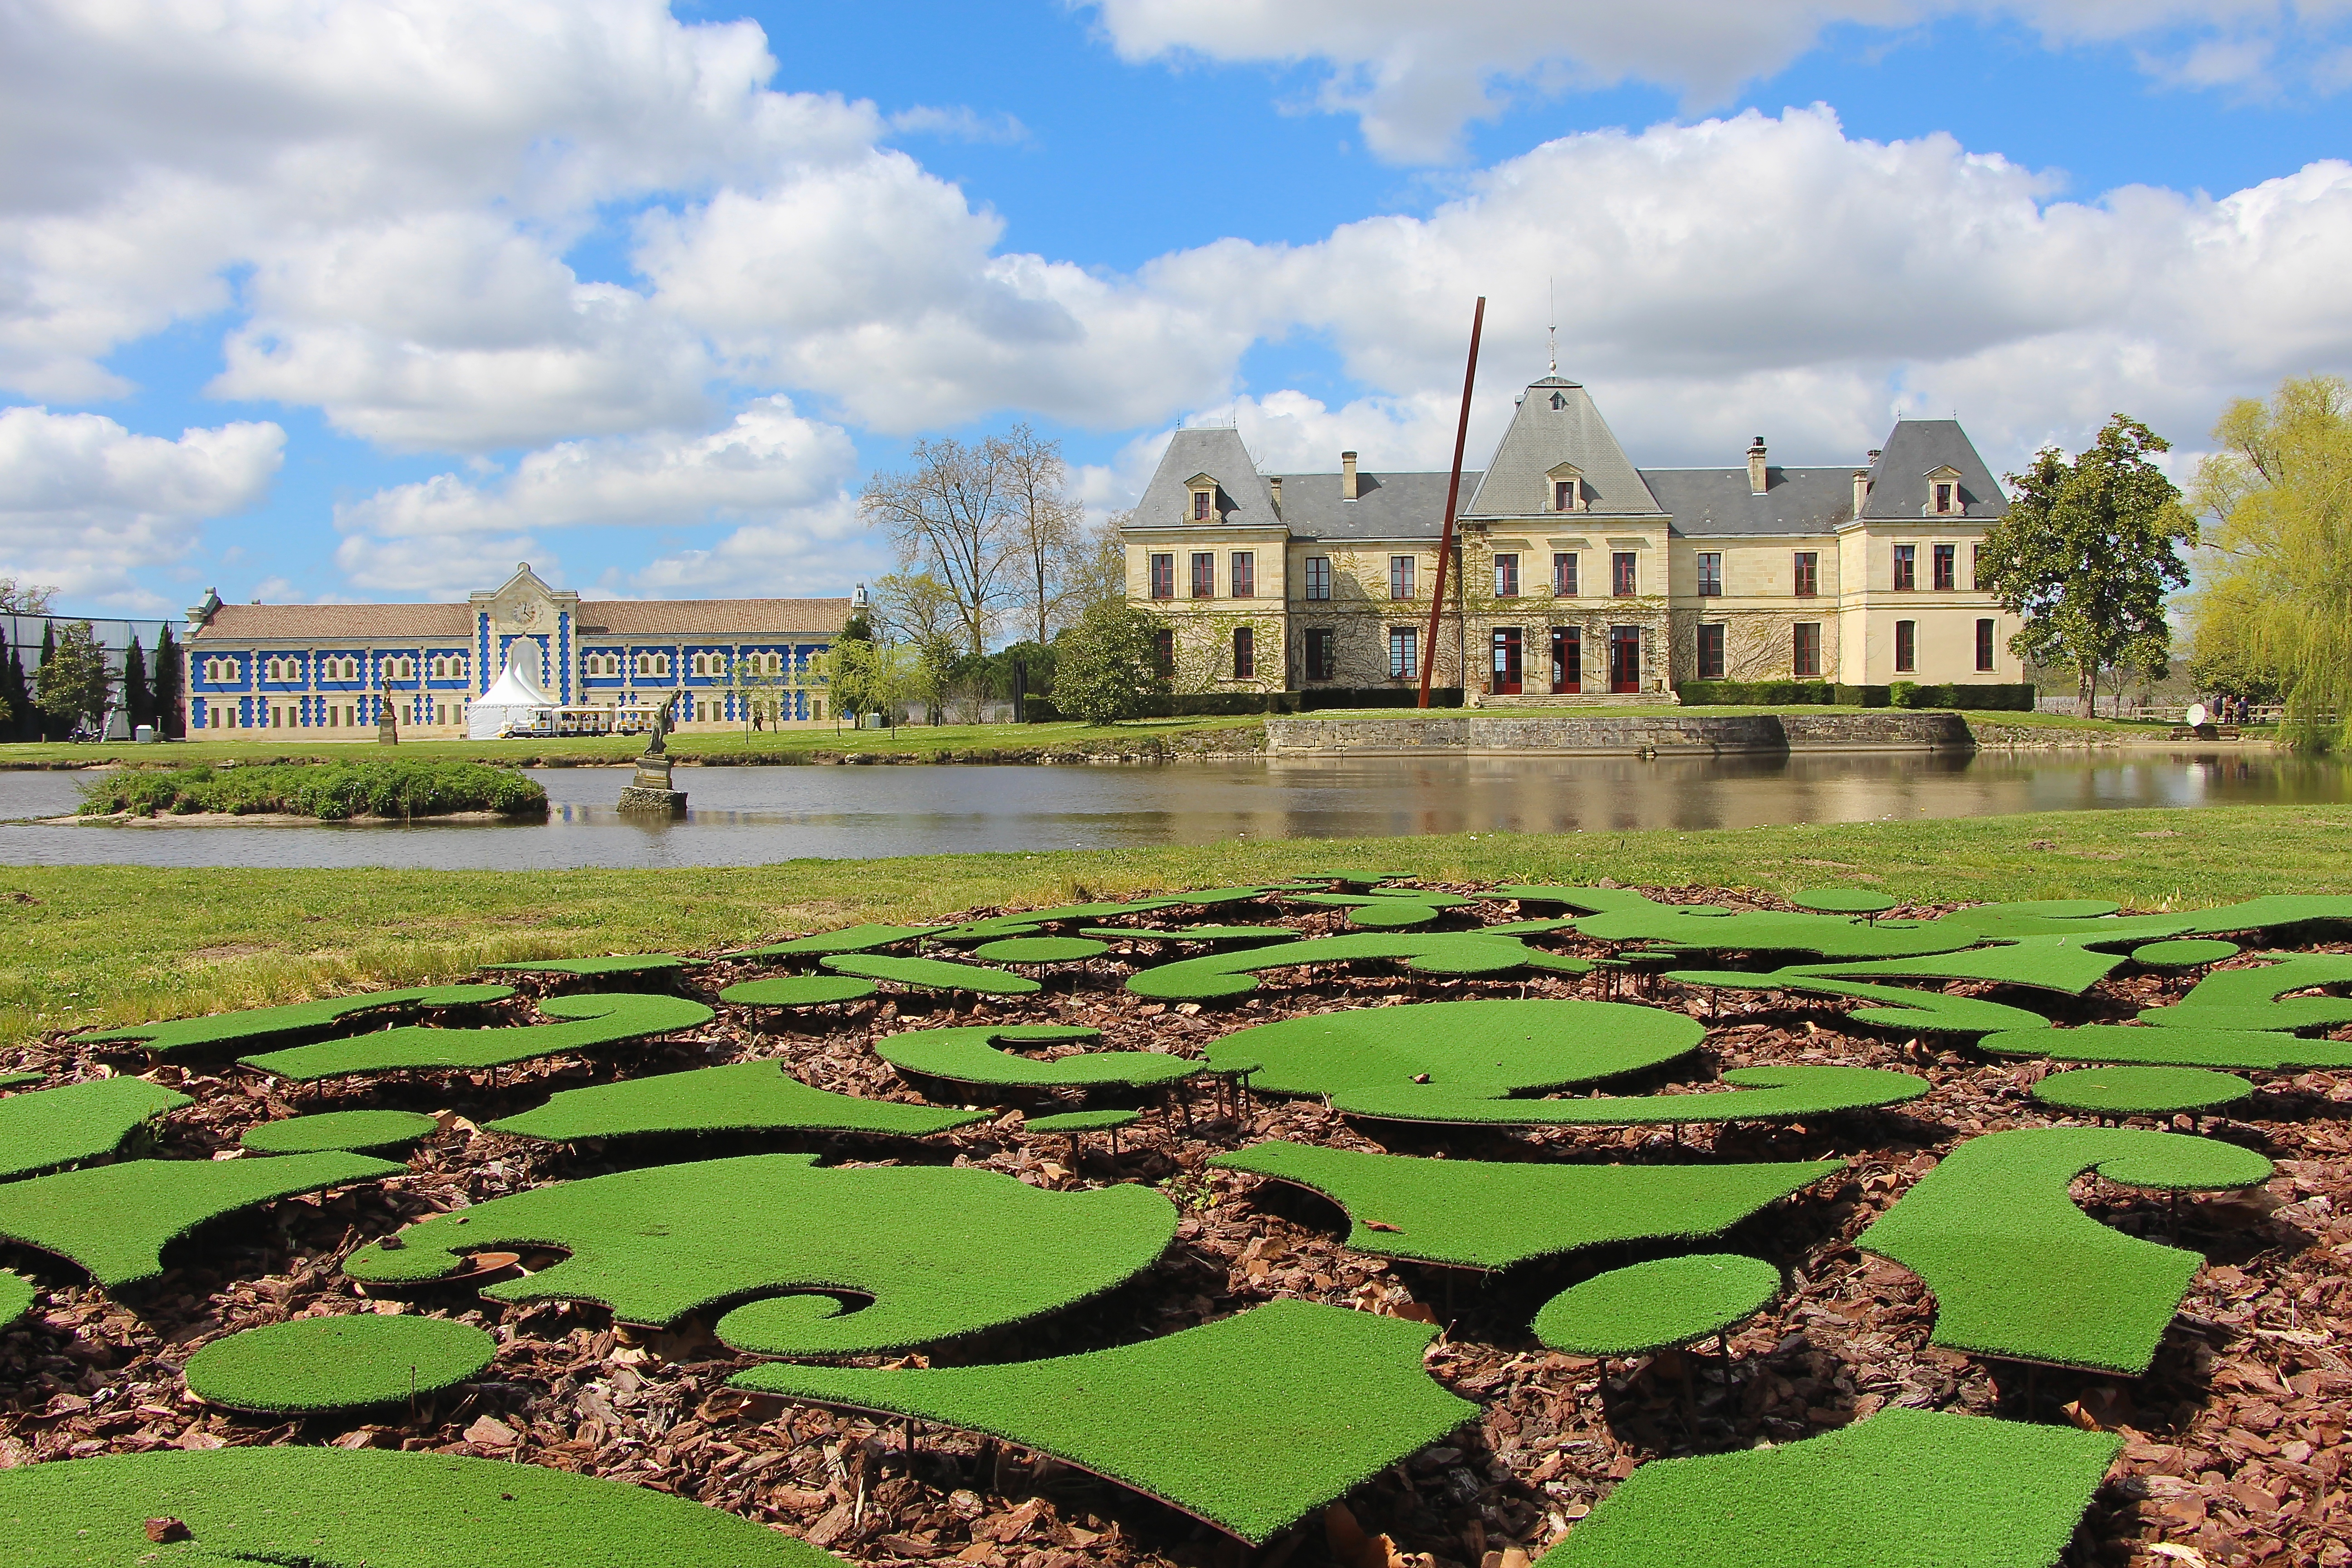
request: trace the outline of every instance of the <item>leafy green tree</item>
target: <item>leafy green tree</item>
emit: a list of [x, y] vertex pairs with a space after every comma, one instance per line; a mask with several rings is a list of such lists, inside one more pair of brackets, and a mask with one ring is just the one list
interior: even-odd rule
[[1056, 641], [1054, 701], [1062, 711], [1095, 725], [1143, 715], [1155, 697], [1166, 694], [1170, 685], [1159, 655], [1158, 636], [1164, 628], [1154, 617], [1121, 601], [1103, 601], [1089, 606], [1076, 626]]
[[2189, 581], [2180, 548], [2197, 543], [2197, 526], [2174, 486], [2148, 458], [2170, 445], [2136, 420], [2117, 413], [2092, 446], [2070, 463], [2055, 447], [2041, 451], [2026, 473], [2007, 476], [2013, 493], [2008, 511], [1987, 533], [1979, 569], [2003, 607], [2024, 617], [2025, 626], [2011, 642], [2011, 650], [2035, 663], [2075, 671], [2080, 713], [2092, 715], [2102, 669], [2128, 669], [2159, 679], [2168, 669], [2168, 595]]
[[87, 620], [66, 623], [48, 649], [37, 677], [35, 701], [62, 729], [69, 730], [79, 720], [103, 721], [114, 682], [105, 648], [97, 642], [91, 624]]
[[155, 654], [151, 701], [159, 735], [179, 738], [184, 732], [181, 707], [182, 689], [181, 654], [169, 624], [162, 627]]
[[2289, 727], [2300, 743], [2316, 749], [2352, 741], [2352, 389], [2338, 376], [2312, 376], [2284, 380], [2267, 405], [2248, 398], [2231, 403], [2212, 433], [2219, 450], [2200, 462], [2193, 486], [2193, 504], [2219, 521], [2195, 613], [2197, 647], [2235, 648], [2252, 668], [2267, 671], [2284, 696]]
[[8, 726], [7, 731], [15, 739], [31, 739], [27, 725], [34, 712], [22, 658], [10, 638], [0, 646], [0, 726]]

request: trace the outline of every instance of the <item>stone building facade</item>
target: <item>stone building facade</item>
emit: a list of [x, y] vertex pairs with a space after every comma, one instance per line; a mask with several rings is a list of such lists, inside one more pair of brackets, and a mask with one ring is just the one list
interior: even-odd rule
[[468, 703], [488, 691], [511, 662], [552, 702], [567, 709], [646, 709], [676, 696], [676, 728], [687, 731], [744, 728], [756, 713], [763, 728], [826, 719], [825, 691], [815, 665], [852, 612], [853, 599], [594, 600], [547, 585], [525, 563], [499, 588], [473, 593], [466, 604], [354, 605], [224, 605], [214, 592], [190, 609], [184, 640], [184, 713], [189, 734], [258, 729], [303, 730], [309, 739], [372, 739], [387, 703], [403, 735], [464, 737]]
[[1668, 701], [1685, 679], [1819, 680], [1853, 685], [2019, 682], [2023, 671], [2007, 644], [2020, 627], [1975, 582], [1975, 552], [2007, 500], [1956, 420], [1902, 420], [1864, 464], [1791, 468], [1774, 463], [1759, 436], [1735, 468], [1640, 468], [1629, 459], [1583, 385], [1554, 374], [1528, 385], [1486, 468], [1463, 474], [1456, 546], [1433, 647], [1428, 630], [1448, 473], [1374, 471], [1345, 451], [1337, 473], [1261, 473], [1234, 428], [1178, 431], [1123, 533], [1130, 601], [1165, 622], [1162, 648], [1181, 692], [1417, 687], [1423, 660], [1432, 660], [1433, 686], [1467, 685], [1471, 701]]

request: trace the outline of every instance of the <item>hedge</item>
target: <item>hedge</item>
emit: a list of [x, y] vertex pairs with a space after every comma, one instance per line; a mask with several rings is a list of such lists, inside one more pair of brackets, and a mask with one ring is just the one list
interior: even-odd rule
[[401, 819], [477, 811], [516, 816], [544, 816], [549, 809], [545, 788], [515, 768], [449, 760], [373, 758], [363, 761], [189, 767], [163, 771], [124, 769], [84, 784], [81, 816], [124, 812], [142, 816], [201, 813], [287, 814], [335, 821], [364, 816]]
[[[1418, 686], [1382, 686], [1371, 688], [1319, 687], [1295, 690], [1189, 693], [1147, 699], [1140, 717], [1154, 718], [1293, 713], [1322, 710], [1407, 709], [1419, 707]], [[1030, 696], [1024, 704], [1024, 722], [1055, 723], [1072, 721], [1050, 699]], [[1432, 709], [1459, 709], [1462, 705], [1462, 689], [1432, 687], [1429, 702]]]
[[1685, 706], [1719, 705], [1779, 706], [1832, 705], [1871, 708], [1938, 709], [1990, 711], [2031, 711], [2034, 709], [2037, 688], [2030, 684], [1990, 683], [1923, 684], [1903, 680], [1884, 686], [1854, 686], [1816, 681], [1772, 681], [1692, 680], [1676, 683], [1676, 693]]

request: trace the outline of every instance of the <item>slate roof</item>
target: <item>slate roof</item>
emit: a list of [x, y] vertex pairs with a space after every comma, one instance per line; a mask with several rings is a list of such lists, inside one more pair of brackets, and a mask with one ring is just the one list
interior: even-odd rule
[[1640, 471], [1653, 494], [1672, 517], [1674, 532], [1685, 535], [1759, 535], [1827, 531], [1851, 521], [1853, 467], [1790, 468], [1768, 465], [1766, 494], [1754, 495], [1746, 464], [1735, 468], [1645, 468]]
[[1527, 517], [1548, 512], [1551, 482], [1548, 470], [1565, 461], [1579, 467], [1589, 502], [1588, 515], [1594, 517], [1656, 517], [1662, 510], [1581, 384], [1552, 374], [1529, 384], [1474, 496], [1461, 508], [1463, 516], [1482, 518]]
[[265, 605], [222, 604], [205, 626], [189, 633], [185, 641], [263, 640], [278, 639], [348, 641], [453, 639], [462, 644], [470, 637], [473, 617], [467, 605], [448, 604]]
[[1217, 479], [1219, 521], [1230, 526], [1280, 527], [1265, 478], [1259, 474], [1238, 431], [1231, 427], [1179, 428], [1148, 484], [1135, 511], [1133, 526], [1173, 526], [1191, 523], [1191, 493], [1186, 481], [1203, 472]]
[[1966, 517], [1993, 519], [2006, 512], [2007, 498], [1957, 420], [1899, 420], [1870, 471], [1874, 484], [1863, 511], [1864, 521], [1920, 518], [1930, 498], [1926, 475], [1941, 465], [1958, 468]]
[[[1441, 533], [1450, 471], [1379, 474], [1359, 468], [1359, 498], [1352, 503], [1341, 500], [1341, 474], [1325, 473], [1282, 476], [1282, 518], [1294, 536], [1322, 540], [1433, 539]], [[1465, 470], [1460, 495], [1466, 500], [1483, 477], [1477, 470]]]

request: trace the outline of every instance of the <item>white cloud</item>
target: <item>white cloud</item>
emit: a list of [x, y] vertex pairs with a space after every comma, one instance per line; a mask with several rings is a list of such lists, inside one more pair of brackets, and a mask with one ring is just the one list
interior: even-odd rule
[[2325, 92], [2336, 85], [2325, 68], [2305, 70], [2311, 38], [2329, 37], [2347, 8], [2338, 0], [2289, 6], [2268, 0], [1656, 0], [1642, 5], [1562, 4], [1558, 0], [1086, 0], [1121, 54], [1131, 60], [1197, 58], [1228, 63], [1318, 64], [1324, 71], [1317, 97], [1323, 109], [1359, 115], [1368, 145], [1388, 158], [1421, 162], [1451, 157], [1465, 122], [1498, 114], [1514, 98], [1645, 81], [1680, 91], [1695, 108], [1722, 103], [1743, 83], [1774, 75], [1841, 25], [1891, 30], [1953, 15], [1990, 22], [2013, 17], [2038, 31], [2049, 46], [2131, 40], [2145, 68], [2159, 79], [2191, 86], [2243, 85], [2304, 71], [2303, 82]]
[[856, 454], [844, 430], [794, 415], [788, 399], [761, 399], [718, 432], [699, 436], [672, 432], [559, 444], [526, 456], [509, 476], [482, 484], [446, 473], [337, 507], [338, 563], [354, 581], [368, 586], [452, 595], [482, 580], [488, 563], [510, 562], [537, 548], [540, 531], [593, 525], [671, 531], [732, 520], [759, 539], [782, 527], [789, 533], [841, 512]]
[[0, 409], [0, 573], [58, 585], [71, 597], [147, 610], [163, 607], [131, 581], [132, 569], [176, 561], [190, 548], [205, 521], [246, 510], [264, 500], [281, 461], [286, 433], [274, 423], [233, 423], [211, 429], [188, 428], [177, 441], [134, 434], [109, 417], [89, 414], [54, 414], [38, 405]]

